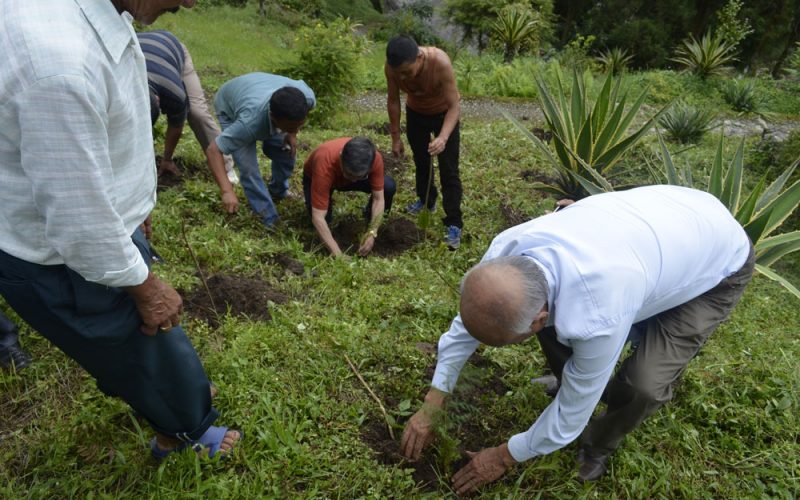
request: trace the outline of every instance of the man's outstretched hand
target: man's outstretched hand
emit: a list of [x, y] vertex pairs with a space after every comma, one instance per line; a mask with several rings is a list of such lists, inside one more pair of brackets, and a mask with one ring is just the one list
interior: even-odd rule
[[401, 454], [411, 461], [415, 461], [419, 459], [425, 447], [431, 443], [435, 437], [435, 429], [436, 421], [443, 410], [446, 393], [440, 391], [432, 388], [425, 397], [425, 401], [420, 409], [409, 420], [404, 430], [401, 440]]
[[516, 463], [508, 450], [508, 445], [505, 443], [499, 446], [482, 450], [476, 453], [467, 451], [470, 462], [456, 473], [452, 479], [453, 487], [459, 495], [468, 493], [487, 483], [492, 482], [504, 475], [506, 471]]

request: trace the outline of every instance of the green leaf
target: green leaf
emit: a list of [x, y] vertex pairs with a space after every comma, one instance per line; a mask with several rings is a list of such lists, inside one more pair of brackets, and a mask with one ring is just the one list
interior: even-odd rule
[[738, 210], [738, 204], [741, 191], [743, 171], [743, 152], [744, 140], [743, 138], [727, 170], [723, 186], [723, 191], [720, 199], [732, 214], [736, 214]]
[[786, 279], [779, 275], [774, 271], [768, 267], [757, 264], [755, 266], [756, 271], [773, 280], [777, 282], [793, 294], [800, 300], [800, 290], [792, 284]]
[[757, 213], [764, 209], [780, 192], [785, 184], [793, 173], [800, 161], [800, 159], [793, 162], [790, 166], [786, 168], [782, 174], [774, 181], [770, 185], [759, 199], [756, 205], [755, 210]]
[[767, 179], [763, 176], [762, 178], [747, 198], [739, 209], [734, 215], [739, 223], [743, 225], [750, 221], [754, 213], [757, 200], [764, 188]]
[[720, 199], [722, 194], [723, 174], [723, 167], [722, 169], [723, 162], [722, 158], [724, 134], [721, 134], [716, 153], [710, 174], [708, 192], [716, 197]]
[[800, 231], [794, 231], [789, 233], [785, 233], [767, 238], [762, 238], [755, 246], [757, 258], [757, 263], [767, 266], [772, 265], [784, 256], [790, 253], [800, 250]]

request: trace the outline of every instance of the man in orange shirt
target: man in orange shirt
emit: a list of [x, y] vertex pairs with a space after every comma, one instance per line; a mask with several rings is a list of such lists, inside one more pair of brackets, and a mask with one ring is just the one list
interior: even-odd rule
[[407, 207], [407, 211], [413, 214], [425, 209], [435, 211], [437, 191], [433, 181], [432, 156], [437, 155], [445, 216], [443, 221], [446, 228], [445, 243], [454, 251], [460, 244], [463, 225], [461, 207], [462, 189], [458, 168], [460, 135], [459, 131], [460, 99], [451, 62], [446, 53], [435, 47], [418, 47], [414, 40], [406, 36], [398, 36], [391, 39], [387, 44], [385, 71], [388, 93], [387, 103], [392, 141], [392, 153], [396, 156], [403, 155], [404, 148], [400, 133], [400, 90], [406, 93], [407, 139], [411, 148], [416, 169], [416, 192], [418, 200]]
[[384, 165], [382, 157], [370, 140], [364, 137], [349, 138], [345, 137], [323, 143], [310, 154], [304, 165], [303, 185], [305, 201], [313, 224], [323, 242], [334, 256], [342, 256], [342, 251], [333, 237], [328, 225], [332, 218], [332, 191], [358, 191], [371, 194], [370, 199], [364, 209], [365, 218], [369, 221], [369, 232], [358, 250], [359, 255], [366, 256], [373, 248], [382, 215], [389, 212], [396, 189], [394, 181], [390, 176], [384, 174]]

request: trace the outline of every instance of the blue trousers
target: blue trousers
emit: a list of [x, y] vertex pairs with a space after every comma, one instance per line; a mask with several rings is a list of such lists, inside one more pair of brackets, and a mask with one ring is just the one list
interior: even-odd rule
[[[43, 266], [22, 260], [0, 251], [0, 293], [20, 317], [85, 369], [96, 379], [98, 388], [108, 395], [120, 397], [148, 421], [157, 432], [188, 441], [198, 439], [219, 415], [211, 405], [209, 382], [196, 352], [180, 326], [148, 337], [139, 331], [142, 321], [131, 295], [120, 289], [89, 282], [64, 265]], [[150, 246], [138, 229], [131, 237], [147, 263], [151, 261]]]
[[[295, 158], [290, 152], [283, 149], [284, 133], [271, 135], [267, 140], [263, 141], [262, 148], [263, 153], [271, 159], [271, 177], [268, 188], [265, 184], [258, 163], [257, 146], [255, 142], [247, 145], [232, 153], [234, 161], [239, 170], [240, 181], [251, 208], [255, 214], [259, 217], [264, 225], [268, 227], [274, 224], [279, 217], [272, 197], [279, 200], [286, 196], [289, 188], [289, 179], [294, 169], [295, 163]], [[223, 131], [233, 123], [230, 118], [220, 113], [218, 118]]]

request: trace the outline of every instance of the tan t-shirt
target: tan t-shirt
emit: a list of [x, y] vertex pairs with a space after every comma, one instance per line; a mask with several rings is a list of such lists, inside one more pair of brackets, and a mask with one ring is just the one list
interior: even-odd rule
[[430, 115], [445, 113], [449, 107], [445, 98], [443, 86], [438, 76], [444, 71], [449, 71], [449, 68], [443, 68], [445, 60], [449, 63], [449, 58], [445, 52], [435, 47], [420, 47], [420, 51], [425, 55], [422, 68], [417, 76], [411, 79], [400, 80], [389, 66], [389, 74], [396, 84], [398, 88], [407, 94], [406, 102], [408, 107], [421, 114]]

